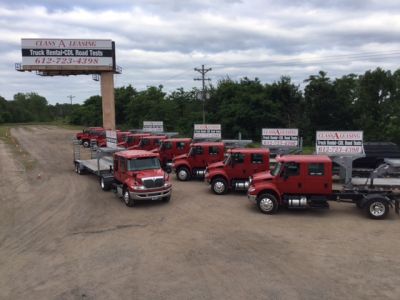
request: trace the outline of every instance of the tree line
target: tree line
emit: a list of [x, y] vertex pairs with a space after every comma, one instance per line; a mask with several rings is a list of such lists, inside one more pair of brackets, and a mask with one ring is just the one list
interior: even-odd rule
[[[237, 138], [239, 131], [243, 138], [260, 141], [262, 128], [299, 128], [300, 133], [308, 144], [314, 140], [316, 130], [364, 130], [364, 141], [392, 141], [400, 144], [400, 69], [393, 72], [377, 68], [360, 75], [350, 74], [334, 79], [330, 78], [322, 71], [307, 78], [302, 87], [293, 83], [290, 77], [284, 76], [274, 83], [263, 83], [257, 78], [251, 79], [246, 77], [236, 81], [226, 77], [207, 89], [208, 96], [205, 102], [206, 123], [222, 123], [223, 138]], [[188, 90], [180, 88], [169, 94], [163, 91], [163, 86], [151, 86], [144, 90], [140, 91], [129, 85], [115, 89], [116, 118], [117, 126], [122, 129], [141, 128], [144, 120], [155, 121], [163, 120], [166, 131], [178, 131], [181, 135], [191, 136], [194, 123], [202, 123], [203, 102], [199, 100], [199, 90], [195, 88]], [[53, 121], [60, 119], [68, 123], [85, 126], [102, 126], [101, 96], [92, 96], [81, 104], [62, 104], [50, 105], [44, 97], [34, 93], [20, 94], [15, 95], [13, 100], [8, 101], [0, 96], [0, 123]]]

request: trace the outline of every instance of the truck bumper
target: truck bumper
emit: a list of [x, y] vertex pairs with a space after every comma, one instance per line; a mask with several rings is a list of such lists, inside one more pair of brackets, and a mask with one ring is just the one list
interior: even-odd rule
[[248, 199], [251, 203], [256, 204], [257, 202], [257, 197], [258, 196], [254, 195], [247, 194]]
[[172, 188], [170, 185], [169, 187], [161, 190], [153, 191], [146, 191], [146, 190], [138, 192], [134, 191], [129, 191], [131, 199], [138, 200], [160, 200], [165, 197], [170, 196], [172, 192]]

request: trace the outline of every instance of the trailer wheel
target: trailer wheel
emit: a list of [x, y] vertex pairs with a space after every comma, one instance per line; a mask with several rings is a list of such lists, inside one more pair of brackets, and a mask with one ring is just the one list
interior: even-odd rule
[[180, 167], [177, 171], [177, 176], [178, 180], [183, 181], [188, 181], [190, 179], [190, 175], [189, 170], [185, 167]]
[[109, 191], [111, 187], [111, 184], [110, 183], [106, 181], [104, 177], [101, 177], [100, 180], [100, 185], [102, 190], [105, 191]]
[[273, 195], [268, 193], [264, 193], [259, 196], [257, 200], [257, 205], [260, 211], [265, 214], [274, 214], [277, 212], [278, 208], [278, 203], [276, 197]]
[[365, 209], [368, 216], [373, 219], [384, 219], [387, 215], [389, 210], [389, 206], [386, 200], [384, 199], [378, 198], [374, 198], [370, 200], [369, 200], [365, 206]]
[[86, 140], [82, 141], [82, 143], [83, 147], [88, 148], [90, 147], [90, 142], [87, 140]]
[[221, 177], [219, 177], [212, 180], [211, 187], [213, 192], [218, 195], [222, 195], [226, 193], [227, 191], [227, 183], [225, 179]]
[[134, 199], [131, 199], [129, 192], [127, 188], [124, 188], [123, 195], [123, 199], [126, 205], [126, 206], [131, 207], [132, 207], [136, 204], [135, 203]]
[[77, 165], [77, 172], [80, 176], [81, 175], [85, 174], [85, 171], [83, 167], [82, 169], [79, 163], [75, 164]]

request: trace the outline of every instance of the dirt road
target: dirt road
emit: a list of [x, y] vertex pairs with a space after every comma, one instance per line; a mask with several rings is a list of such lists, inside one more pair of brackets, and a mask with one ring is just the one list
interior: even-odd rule
[[203, 182], [179, 182], [173, 178], [173, 196], [170, 203], [154, 203], [128, 208], [113, 193], [101, 191], [95, 177], [90, 175], [80, 176], [73, 172], [71, 137], [74, 132], [54, 127], [33, 126], [13, 128], [12, 133], [20, 143], [38, 162], [34, 170], [26, 172], [21, 164], [15, 160], [6, 145], [0, 143], [0, 299], [319, 299], [400, 299], [400, 219], [392, 212], [388, 220], [376, 221], [367, 219], [354, 206], [334, 203], [329, 211], [283, 211], [273, 217], [260, 214], [248, 201], [244, 194], [230, 194], [222, 197], [213, 195]]

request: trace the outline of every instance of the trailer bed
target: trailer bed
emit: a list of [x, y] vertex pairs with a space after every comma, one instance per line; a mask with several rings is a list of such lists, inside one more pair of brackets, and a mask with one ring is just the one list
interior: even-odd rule
[[98, 172], [103, 173], [101, 172], [106, 172], [110, 171], [110, 167], [114, 166], [113, 165], [113, 162], [112, 157], [103, 157], [98, 160], [96, 159], [81, 160], [77, 160], [75, 161], [81, 165], [81, 166], [85, 167], [86, 170], [92, 173], [98, 174]]
[[[374, 178], [373, 181], [373, 185], [377, 187], [385, 187], [396, 188], [394, 187], [400, 188], [400, 178]], [[371, 179], [369, 178], [352, 178], [352, 184], [355, 186], [370, 185], [371, 183]]]

